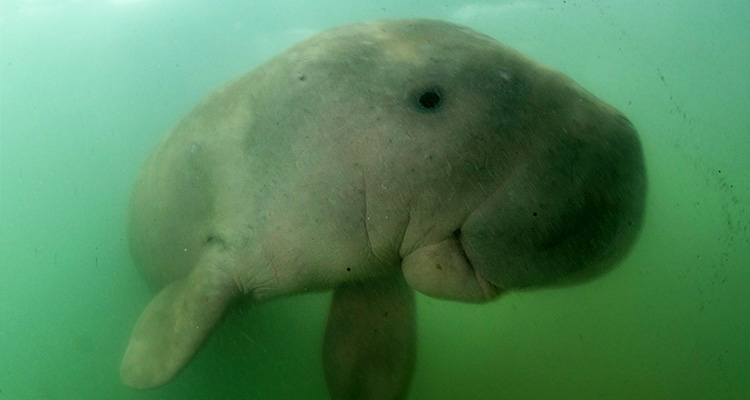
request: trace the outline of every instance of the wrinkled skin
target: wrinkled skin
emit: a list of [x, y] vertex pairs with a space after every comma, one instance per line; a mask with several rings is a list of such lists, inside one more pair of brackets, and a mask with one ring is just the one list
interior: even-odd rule
[[330, 30], [293, 47], [217, 91], [194, 109], [170, 132], [147, 161], [135, 183], [130, 205], [129, 244], [136, 267], [160, 291], [139, 318], [122, 362], [121, 376], [126, 385], [146, 389], [167, 383], [186, 364], [235, 300], [262, 301], [307, 290], [335, 290], [322, 349], [329, 390], [334, 399], [400, 398], [407, 392], [415, 357], [415, 318], [413, 289], [433, 297], [483, 303], [509, 290], [588, 279], [613, 266], [632, 244], [640, 226], [646, 183], [640, 143], [628, 119], [558, 72], [546, 68], [485, 36], [459, 25], [427, 20], [399, 20], [362, 23]]

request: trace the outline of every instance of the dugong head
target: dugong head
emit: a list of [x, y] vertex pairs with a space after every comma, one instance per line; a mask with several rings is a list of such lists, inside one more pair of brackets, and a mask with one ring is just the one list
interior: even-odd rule
[[[345, 142], [356, 152], [368, 181], [368, 227], [371, 240], [377, 241], [379, 225], [400, 210], [408, 210], [399, 248], [407, 283], [428, 295], [480, 302], [508, 289], [523, 288], [595, 276], [610, 267], [629, 249], [641, 224], [646, 184], [640, 141], [628, 119], [561, 73], [542, 66], [494, 40], [469, 29], [448, 23], [416, 20], [375, 22], [327, 33], [336, 45], [326, 45], [329, 66], [338, 65], [335, 76], [349, 100], [342, 113], [364, 117], [354, 139]], [[379, 213], [377, 204], [389, 203], [391, 214]]]

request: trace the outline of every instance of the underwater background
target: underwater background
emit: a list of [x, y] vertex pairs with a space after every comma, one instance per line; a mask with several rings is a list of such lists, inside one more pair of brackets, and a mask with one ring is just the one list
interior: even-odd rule
[[0, 399], [327, 399], [320, 350], [330, 293], [308, 294], [281, 299], [230, 315], [185, 370], [167, 386], [144, 392], [125, 387], [118, 378], [119, 363], [136, 319], [153, 295], [131, 264], [125, 238], [125, 212], [130, 186], [139, 167], [164, 133], [214, 87], [263, 62], [286, 47], [325, 28], [368, 19], [427, 17], [463, 23], [571, 76], [584, 87], [626, 114], [640, 132], [647, 162], [649, 185], [645, 223], [637, 245], [620, 266], [604, 276], [580, 286], [510, 293], [489, 304], [473, 305], [432, 299], [418, 294], [418, 359], [409, 399], [750, 399], [750, 25], [750, 3], [746, 0], [693, 0], [365, 1], [353, 2], [298, 0], [221, 1], [133, 0], [1, 0], [0, 5]]

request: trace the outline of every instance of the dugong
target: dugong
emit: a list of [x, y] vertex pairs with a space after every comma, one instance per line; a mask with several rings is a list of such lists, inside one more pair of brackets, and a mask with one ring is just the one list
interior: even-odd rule
[[150, 388], [166, 383], [182, 369], [232, 305], [239, 300], [257, 303], [304, 291], [334, 290], [323, 346], [323, 363], [330, 393], [334, 399], [398, 398], [406, 395], [414, 364], [416, 340], [414, 290], [435, 298], [484, 303], [510, 290], [588, 280], [613, 266], [633, 244], [641, 225], [646, 183], [641, 147], [634, 127], [623, 115], [564, 76], [467, 27], [434, 20], [387, 20], [359, 23], [329, 30], [294, 46], [213, 93], [178, 123], [151, 154], [137, 177], [129, 204], [128, 241], [134, 264], [158, 292], [137, 321], [121, 365], [121, 380], [133, 388]]

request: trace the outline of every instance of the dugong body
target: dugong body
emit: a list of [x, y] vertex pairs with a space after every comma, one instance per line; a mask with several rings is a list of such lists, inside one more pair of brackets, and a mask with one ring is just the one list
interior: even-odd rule
[[122, 381], [135, 388], [148, 388], [166, 383], [185, 365], [234, 300], [241, 298], [257, 302], [306, 290], [335, 289], [323, 348], [326, 374], [333, 398], [397, 398], [406, 392], [414, 361], [415, 331], [412, 288], [430, 296], [482, 303], [510, 290], [593, 276], [613, 265], [630, 246], [640, 226], [646, 182], [639, 139], [626, 118], [558, 72], [545, 68], [490, 38], [462, 26], [432, 20], [395, 20], [360, 23], [327, 31], [293, 47], [215, 92], [188, 114], [164, 139], [147, 161], [135, 183], [130, 204], [129, 243], [133, 260], [146, 279], [160, 290], [138, 320], [121, 366]]

